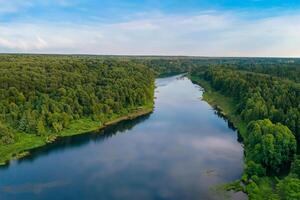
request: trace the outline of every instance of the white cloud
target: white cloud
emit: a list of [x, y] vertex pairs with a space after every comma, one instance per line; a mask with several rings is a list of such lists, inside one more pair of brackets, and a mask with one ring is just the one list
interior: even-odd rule
[[107, 24], [103, 23], [83, 24], [73, 24], [27, 23], [12, 23], [0, 24], [0, 52], [23, 52], [30, 53], [34, 52], [47, 53], [79, 53], [102, 54], [145, 54], [178, 55], [221, 56], [289, 56], [300, 57], [300, 28], [299, 24], [300, 18], [300, 14], [285, 14], [281, 16], [268, 17], [255, 19], [249, 19], [243, 18], [239, 13], [225, 12], [213, 12], [209, 12], [192, 15], [177, 15], [149, 14], [135, 20], [119, 23]]

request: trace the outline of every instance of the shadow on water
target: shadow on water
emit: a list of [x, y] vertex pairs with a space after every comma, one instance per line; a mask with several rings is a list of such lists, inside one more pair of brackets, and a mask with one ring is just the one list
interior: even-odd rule
[[[16, 200], [53, 199], [122, 199], [130, 200], [149, 199], [170, 199], [174, 200], [191, 199], [220, 200], [210, 189], [218, 184], [226, 183], [241, 178], [243, 167], [243, 149], [236, 139], [234, 128], [226, 119], [218, 117], [207, 103], [199, 101], [200, 87], [193, 85], [190, 80], [181, 76], [176, 76], [171, 78], [157, 79], [156, 84], [158, 88], [155, 93], [157, 98], [155, 102], [156, 106], [153, 115], [148, 115], [132, 120], [128, 120], [106, 128], [102, 131], [64, 138], [60, 138], [56, 142], [40, 148], [32, 150], [30, 155], [18, 161], [13, 161], [9, 169], [0, 170], [0, 199]], [[237, 199], [244, 199], [239, 196]]]
[[237, 141], [240, 143], [244, 142], [243, 141], [243, 139], [239, 131], [232, 122], [228, 119], [226, 115], [224, 115], [221, 109], [215, 106], [214, 108], [213, 106], [214, 112], [219, 118], [220, 118], [224, 120], [227, 124], [228, 128], [229, 128], [237, 133]]
[[[105, 128], [105, 129], [95, 132], [86, 133], [84, 134], [67, 137], [60, 138], [55, 141], [55, 142], [42, 147], [31, 150], [29, 155], [22, 158], [17, 161], [18, 165], [24, 162], [32, 162], [38, 158], [49, 154], [55, 152], [63, 151], [65, 149], [76, 148], [84, 145], [91, 142], [91, 141], [98, 142], [108, 139], [118, 134], [119, 133], [123, 133], [126, 131], [130, 130], [136, 125], [146, 120], [150, 117], [151, 114], [146, 114], [148, 115], [141, 116], [135, 119], [127, 120], [118, 123]], [[8, 164], [7, 167], [9, 166]]]
[[[215, 111], [214, 112], [216, 115], [227, 123], [228, 128], [236, 132], [237, 134], [237, 140], [239, 143], [243, 143], [243, 139], [239, 131], [235, 126], [222, 111], [223, 110], [218, 107], [218, 106], [214, 106], [211, 108]], [[200, 91], [205, 92], [204, 88], [200, 86], [196, 83], [195, 83], [192, 81], [194, 85], [196, 85]]]

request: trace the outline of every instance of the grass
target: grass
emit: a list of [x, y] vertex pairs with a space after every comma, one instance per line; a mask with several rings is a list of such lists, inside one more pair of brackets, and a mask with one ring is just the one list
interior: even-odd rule
[[[238, 130], [243, 139], [245, 139], [247, 133], [246, 129], [247, 125], [240, 117], [235, 114], [236, 106], [238, 103], [232, 98], [223, 95], [213, 89], [208, 82], [198, 77], [194, 76], [189, 76], [192, 82], [199, 85], [204, 88], [203, 99], [211, 105], [221, 111], [221, 114], [227, 118]], [[233, 182], [221, 185], [217, 187], [220, 190], [224, 190], [228, 191], [229, 190], [246, 192], [251, 199], [266, 199], [275, 196], [274, 191], [274, 186], [276, 183], [276, 177], [258, 177], [255, 181], [257, 188], [253, 188], [253, 184], [248, 184], [244, 185], [241, 180], [237, 180]]]
[[220, 110], [221, 114], [226, 117], [229, 121], [233, 123], [233, 124], [238, 130], [242, 137], [243, 138], [245, 138], [246, 134], [246, 129], [247, 125], [244, 121], [240, 119], [240, 117], [235, 114], [236, 106], [238, 103], [232, 98], [223, 95], [213, 89], [208, 82], [200, 78], [194, 76], [189, 76], [193, 83], [202, 86], [200, 87], [204, 88], [203, 99], [207, 102], [212, 106]]
[[153, 109], [153, 103], [149, 104], [138, 108], [132, 109], [125, 113], [118, 115], [113, 115], [109, 117], [111, 118], [103, 123], [99, 121], [95, 121], [90, 118], [84, 118], [77, 120], [72, 121], [68, 129], [64, 129], [64, 130], [58, 133], [45, 136], [37, 136], [32, 134], [16, 133], [16, 142], [12, 144], [6, 145], [0, 145], [0, 165], [4, 165], [8, 162], [13, 159], [18, 159], [29, 154], [29, 150], [46, 145], [47, 144], [53, 142], [59, 137], [63, 137], [77, 135], [99, 130], [124, 120], [131, 119], [150, 113]]
[[[246, 134], [246, 123], [244, 122], [235, 114], [237, 102], [232, 98], [223, 95], [213, 89], [210, 85], [210, 83], [196, 76], [190, 76], [191, 81], [196, 84], [200, 86], [204, 89], [204, 92], [202, 98], [204, 100], [208, 103], [213, 107], [214, 107], [225, 117], [233, 124], [235, 128], [237, 128], [239, 132], [243, 139], [245, 138]], [[217, 187], [219, 191], [222, 190], [227, 191], [232, 190], [237, 192], [240, 191], [245, 191], [244, 187], [240, 185], [241, 181], [239, 180], [230, 183], [224, 184], [223, 184]]]

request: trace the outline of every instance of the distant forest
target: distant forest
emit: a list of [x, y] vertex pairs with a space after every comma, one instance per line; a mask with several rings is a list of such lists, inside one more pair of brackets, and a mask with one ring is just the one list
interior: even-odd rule
[[300, 199], [300, 155], [299, 155], [300, 133], [300, 59], [260, 58], [203, 58], [199, 59], [195, 58], [179, 58], [175, 59], [152, 59], [143, 62], [163, 74], [167, 74], [188, 72], [192, 80], [202, 86], [207, 90], [211, 90], [212, 94], [216, 93], [224, 96], [223, 102], [230, 98], [230, 102], [225, 102], [232, 110], [233, 116], [228, 117], [234, 119], [234, 125], [238, 128], [243, 140], [245, 152], [245, 167], [243, 176], [240, 180], [226, 186], [229, 189], [246, 192], [250, 199], [259, 200], [263, 200], [267, 199], [272, 200], [296, 200]]
[[123, 56], [35, 55], [0, 55], [0, 144], [4, 147], [22, 140], [22, 135], [33, 135], [40, 137], [55, 135], [64, 130], [74, 121], [87, 118], [100, 124], [110, 120], [115, 116], [121, 116], [139, 108], [153, 105], [154, 77], [183, 73], [187, 73], [194, 82], [202, 86], [207, 90], [225, 97], [230, 100], [233, 115], [227, 117], [235, 119], [234, 124], [239, 130], [243, 140], [245, 152], [245, 168], [243, 176], [240, 180], [227, 185], [227, 189], [246, 192], [250, 199], [295, 200], [300, 199], [300, 66], [300, 59], [284, 58], [217, 58], [195, 57], [167, 57], [151, 56], [137, 57]]

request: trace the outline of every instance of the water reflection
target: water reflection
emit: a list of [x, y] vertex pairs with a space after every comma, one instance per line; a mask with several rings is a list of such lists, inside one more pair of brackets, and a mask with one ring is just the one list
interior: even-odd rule
[[14, 186], [4, 186], [2, 189], [3, 192], [14, 194], [23, 193], [33, 193], [37, 195], [45, 190], [53, 188], [62, 187], [66, 186], [66, 185], [70, 184], [70, 182], [63, 180], [59, 180], [61, 181], [55, 181], [43, 183], [35, 184], [26, 184]]
[[58, 140], [51, 144], [35, 149], [31, 150], [29, 155], [18, 160], [17, 159], [18, 164], [22, 164], [24, 162], [31, 162], [38, 158], [38, 157], [50, 154], [51, 152], [55, 152], [64, 151], [65, 149], [76, 148], [77, 148], [86, 144], [90, 142], [100, 142], [104, 140], [108, 139], [120, 133], [131, 133], [127, 131], [129, 131], [137, 124], [142, 122], [148, 119], [151, 114], [146, 114], [148, 115], [141, 116], [135, 119], [131, 120], [126, 120], [114, 125], [107, 127], [104, 129], [98, 132], [93, 132], [80, 135], [77, 135], [69, 137], [59, 138]]
[[237, 141], [240, 143], [244, 142], [243, 141], [243, 139], [240, 133], [235, 126], [230, 120], [228, 120], [227, 116], [225, 116], [220, 108], [216, 107], [214, 107], [215, 113], [218, 117], [222, 119], [226, 122], [227, 122], [228, 128], [232, 129], [232, 130], [237, 132]]
[[229, 128], [230, 124], [217, 116], [214, 110], [206, 102], [198, 100], [202, 93], [201, 88], [192, 84], [190, 80], [181, 76], [157, 79], [155, 109], [152, 114], [137, 119], [124, 122], [106, 129], [101, 134], [94, 133], [62, 139], [53, 144], [32, 151], [31, 155], [19, 161], [11, 163], [8, 167], [0, 169], [0, 199], [6, 200], [63, 199], [98, 199], [153, 200], [170, 199], [174, 200], [191, 199], [218, 200], [222, 198], [213, 193], [211, 189], [213, 186], [240, 178], [243, 167], [243, 150], [239, 142], [238, 144], [236, 131]]

